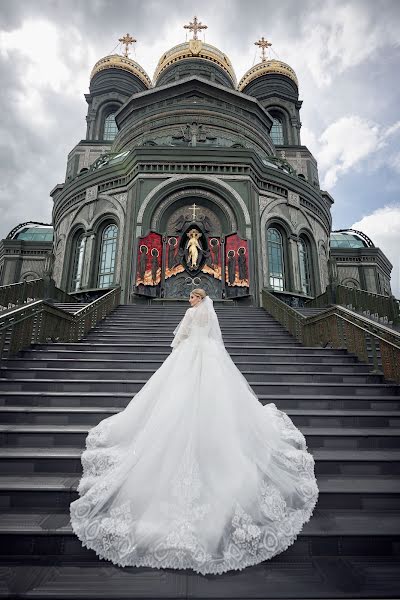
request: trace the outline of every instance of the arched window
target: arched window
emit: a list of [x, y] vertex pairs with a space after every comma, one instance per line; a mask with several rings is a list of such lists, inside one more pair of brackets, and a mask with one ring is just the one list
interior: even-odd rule
[[271, 128], [270, 135], [272, 140], [275, 145], [283, 145], [284, 143], [284, 138], [283, 125], [282, 118], [279, 116], [273, 116], [273, 124]]
[[268, 263], [269, 284], [272, 289], [278, 291], [284, 291], [284, 258], [283, 241], [282, 236], [279, 230], [273, 227], [267, 229], [267, 241]]
[[307, 295], [311, 295], [312, 291], [311, 286], [311, 274], [310, 253], [310, 249], [308, 241], [304, 237], [300, 237], [298, 242], [299, 262], [300, 275], [301, 291]]
[[112, 141], [116, 136], [118, 132], [117, 123], [116, 125], [115, 117], [115, 113], [110, 113], [106, 118], [104, 122], [103, 140], [107, 140]]
[[98, 274], [98, 288], [108, 288], [113, 284], [114, 280], [115, 263], [117, 243], [118, 227], [114, 224], [110, 224], [104, 228], [101, 238], [99, 271]]
[[71, 291], [76, 291], [80, 289], [81, 285], [81, 281], [83, 270], [85, 249], [86, 243], [86, 236], [82, 232], [76, 240], [74, 245], [73, 262], [71, 282]]

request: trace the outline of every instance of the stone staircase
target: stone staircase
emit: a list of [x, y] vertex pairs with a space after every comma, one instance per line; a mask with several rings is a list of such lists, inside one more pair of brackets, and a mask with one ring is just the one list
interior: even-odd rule
[[3, 362], [0, 381], [0, 597], [23, 598], [189, 598], [394, 598], [400, 596], [400, 443], [400, 388], [374, 374], [342, 349], [304, 348], [261, 308], [222, 306], [216, 308], [227, 349], [263, 404], [274, 401], [306, 435], [308, 445], [315, 458], [320, 495], [317, 510], [292, 547], [268, 562], [218, 576], [199, 576], [192, 571], [158, 570], [143, 567], [122, 569], [98, 559], [93, 552], [82, 547], [69, 525], [69, 503], [77, 497], [76, 488], [81, 473], [80, 456], [88, 429], [102, 419], [122, 409], [169, 354], [173, 331], [188, 306], [120, 306], [79, 343], [48, 344], [24, 351], [17, 357]]

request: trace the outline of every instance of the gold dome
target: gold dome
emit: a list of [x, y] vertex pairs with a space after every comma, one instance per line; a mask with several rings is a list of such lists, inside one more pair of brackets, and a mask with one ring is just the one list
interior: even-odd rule
[[115, 68], [124, 70], [129, 72], [136, 76], [147, 88], [151, 88], [151, 81], [148, 75], [140, 65], [128, 57], [116, 54], [112, 54], [101, 59], [94, 65], [90, 76], [90, 80], [99, 72], [103, 70]]
[[241, 79], [238, 86], [238, 90], [241, 91], [252, 81], [269, 73], [284, 75], [289, 78], [298, 86], [298, 82], [296, 74], [292, 68], [287, 64], [278, 60], [273, 59], [269, 60], [265, 60], [257, 64], [247, 71]]
[[236, 76], [232, 64], [226, 55], [217, 48], [209, 44], [204, 43], [197, 39], [193, 39], [188, 42], [183, 43], [175, 46], [163, 54], [159, 61], [154, 74], [153, 81], [155, 83], [162, 72], [171, 65], [181, 60], [196, 58], [210, 61], [218, 65], [224, 72], [228, 74], [235, 87], [236, 85]]

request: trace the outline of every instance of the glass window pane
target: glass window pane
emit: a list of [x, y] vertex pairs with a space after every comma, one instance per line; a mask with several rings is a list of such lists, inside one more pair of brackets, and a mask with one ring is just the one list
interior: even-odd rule
[[100, 252], [100, 257], [98, 281], [98, 287], [103, 288], [109, 287], [113, 284], [114, 280], [116, 249], [118, 229], [114, 223], [106, 227], [103, 231]]
[[281, 234], [276, 228], [269, 228], [267, 232], [268, 265], [269, 273], [269, 283], [272, 289], [279, 291], [284, 291], [284, 269], [283, 246], [283, 242]]
[[270, 134], [272, 140], [275, 145], [284, 145], [283, 126], [281, 118], [277, 117], [273, 117], [273, 124], [271, 129]]
[[113, 113], [106, 117], [104, 125], [104, 130], [103, 139], [113, 141], [116, 136], [118, 132], [118, 130], [115, 119], [115, 114]]

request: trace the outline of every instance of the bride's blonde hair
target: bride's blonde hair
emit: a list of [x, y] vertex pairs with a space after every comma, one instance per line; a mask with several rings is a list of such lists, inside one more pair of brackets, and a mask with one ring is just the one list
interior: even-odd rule
[[204, 289], [200, 288], [196, 288], [192, 290], [191, 293], [202, 298], [203, 300], [207, 295], [207, 294]]

